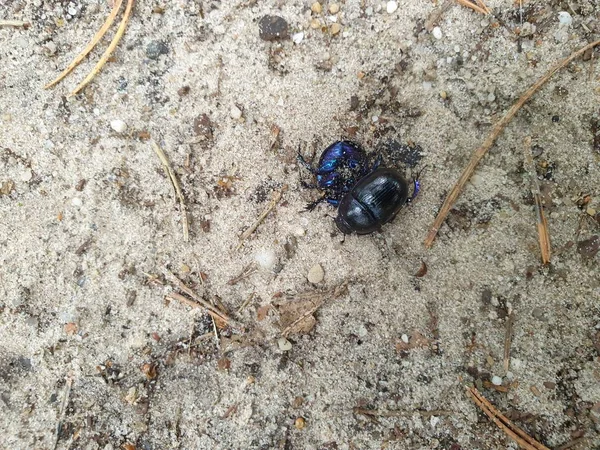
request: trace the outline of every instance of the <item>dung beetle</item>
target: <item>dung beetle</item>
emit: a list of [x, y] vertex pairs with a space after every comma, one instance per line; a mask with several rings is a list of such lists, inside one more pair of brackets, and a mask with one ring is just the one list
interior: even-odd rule
[[312, 211], [320, 202], [325, 201], [337, 207], [343, 195], [351, 190], [358, 180], [377, 168], [380, 162], [379, 158], [371, 165], [369, 159], [363, 149], [356, 143], [349, 141], [337, 141], [325, 149], [321, 155], [316, 169], [306, 162], [298, 151], [298, 161], [312, 173], [316, 176], [317, 185], [304, 184], [305, 187], [319, 189], [325, 194], [317, 200], [308, 204], [305, 209]]
[[320, 157], [318, 169], [313, 169], [299, 154], [297, 158], [317, 176], [317, 185], [312, 187], [325, 191], [320, 199], [308, 204], [307, 210], [313, 210], [319, 202], [325, 200], [339, 208], [335, 222], [339, 230], [345, 234], [368, 234], [381, 229], [382, 225], [391, 221], [402, 207], [413, 200], [420, 190], [419, 173], [413, 179], [413, 192], [409, 197], [409, 185], [405, 178], [394, 168], [378, 168], [382, 157], [378, 157], [373, 165], [369, 165], [369, 159], [359, 146], [349, 141], [338, 141], [327, 148]]

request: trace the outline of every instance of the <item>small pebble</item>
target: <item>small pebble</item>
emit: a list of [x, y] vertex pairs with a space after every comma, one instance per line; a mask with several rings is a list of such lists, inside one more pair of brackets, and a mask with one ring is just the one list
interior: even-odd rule
[[334, 3], [329, 6], [329, 12], [332, 14], [336, 14], [339, 12], [340, 8], [338, 4]]
[[387, 3], [386, 10], [388, 14], [393, 14], [398, 8], [398, 3], [395, 1], [388, 1]]
[[318, 2], [314, 2], [311, 7], [312, 12], [319, 14], [322, 12], [322, 5]]
[[168, 49], [167, 45], [163, 42], [158, 40], [154, 40], [149, 43], [146, 48], [146, 55], [149, 59], [156, 60], [162, 55], [168, 53]]
[[442, 31], [440, 27], [434, 27], [432, 31], [433, 37], [439, 40], [442, 38]]
[[259, 22], [259, 37], [266, 41], [273, 41], [285, 39], [288, 37], [288, 24], [284, 18], [277, 16], [266, 15], [261, 18]]
[[577, 242], [577, 249], [580, 254], [585, 258], [594, 258], [600, 249], [600, 235], [593, 235], [588, 239]]
[[33, 178], [33, 174], [31, 170], [32, 169], [26, 169], [24, 173], [22, 174], [21, 179], [24, 182], [28, 182]]
[[337, 23], [333, 23], [330, 28], [331, 34], [333, 35], [337, 35], [341, 30], [341, 26]]
[[589, 207], [586, 209], [586, 213], [592, 217], [596, 215], [596, 209], [591, 207]]
[[498, 386], [502, 385], [502, 378], [498, 376], [493, 376], [491, 381], [494, 385]]
[[564, 11], [560, 11], [558, 14], [559, 25], [564, 26], [569, 26], [571, 25], [573, 20], [571, 15], [568, 12]]
[[296, 429], [301, 430], [304, 428], [305, 428], [306, 423], [304, 418], [300, 417], [295, 420], [295, 424]]
[[319, 19], [315, 19], [317, 18], [311, 20], [311, 24], [310, 25], [312, 29], [317, 29], [321, 27], [321, 24], [319, 20]]
[[268, 270], [273, 269], [277, 261], [277, 259], [275, 251], [271, 249], [267, 249], [263, 248], [258, 251], [255, 255], [255, 260], [261, 268]]
[[281, 351], [288, 351], [292, 349], [292, 345], [290, 341], [289, 341], [285, 338], [282, 337], [278, 339], [278, 346]]
[[299, 32], [292, 35], [292, 39], [295, 44], [300, 44], [302, 41], [304, 37], [304, 33], [303, 32]]
[[409, 343], [409, 339], [408, 335], [404, 334], [401, 335], [401, 339], [404, 343], [408, 344]]
[[126, 123], [123, 121], [119, 119], [115, 119], [110, 122], [110, 125], [113, 130], [118, 133], [122, 133], [126, 131], [127, 127]]
[[233, 105], [230, 111], [230, 115], [232, 119], [237, 120], [241, 119], [242, 115], [242, 112], [237, 106]]
[[320, 264], [316, 264], [310, 269], [307, 275], [307, 278], [310, 283], [317, 284], [323, 281], [324, 277], [324, 271], [321, 265]]
[[77, 208], [80, 208], [83, 204], [83, 202], [81, 198], [76, 197], [71, 200], [72, 207], [73, 206]]

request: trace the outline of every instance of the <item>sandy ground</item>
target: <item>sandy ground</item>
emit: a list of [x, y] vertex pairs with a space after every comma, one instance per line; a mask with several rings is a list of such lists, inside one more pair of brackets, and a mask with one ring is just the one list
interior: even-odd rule
[[[0, 448], [39, 449], [59, 448], [104, 449], [500, 449], [517, 447], [467, 398], [465, 385], [476, 385], [490, 401], [548, 448], [600, 449], [600, 257], [580, 242], [599, 234], [600, 137], [593, 136], [600, 92], [598, 53], [585, 55], [555, 76], [516, 117], [478, 169], [430, 251], [421, 244], [441, 202], [473, 152], [503, 113], [550, 65], [600, 35], [599, 6], [595, 0], [539, 1], [488, 0], [495, 15], [486, 17], [456, 4], [424, 0], [402, 0], [390, 15], [385, 1], [348, 0], [317, 14], [303, 1], [138, 1], [124, 37], [112, 59], [81, 96], [66, 97], [100, 57], [107, 40], [71, 76], [53, 90], [42, 89], [83, 48], [111, 10], [105, 1], [0, 1], [0, 19], [29, 20], [30, 28], [0, 27]], [[418, 152], [417, 170], [427, 164], [419, 199], [376, 235], [342, 238], [331, 220], [336, 210], [324, 204], [311, 214], [301, 209], [319, 194], [300, 185], [311, 176], [294, 162], [298, 146], [308, 158], [339, 138], [351, 138], [405, 171]], [[523, 170], [523, 139], [531, 135], [555, 253], [550, 267], [541, 267], [529, 181]], [[164, 297], [172, 290], [171, 271], [208, 301], [220, 302], [239, 328], [218, 330], [218, 346], [209, 315]], [[307, 297], [321, 304], [311, 331], [279, 340], [285, 306]], [[150, 136], [162, 146], [179, 177], [190, 215], [190, 240], [184, 243], [180, 212], [170, 182], [150, 144]], [[269, 43], [259, 37], [259, 20], [268, 13], [285, 19], [294, 38]], [[286, 184], [283, 199], [238, 251], [239, 237]], [[511, 312], [514, 320], [509, 371], [504, 370], [505, 333]], [[325, 270], [324, 280], [315, 286], [306, 277], [317, 263]], [[117, 133], [109, 123], [124, 120], [127, 130]], [[249, 266], [246, 278], [227, 283]], [[341, 284], [347, 288], [339, 297], [330, 293]], [[571, 14], [563, 25], [558, 21], [561, 10]], [[492, 377], [501, 377], [501, 387], [491, 386]], [[376, 411], [370, 417], [354, 408]]]

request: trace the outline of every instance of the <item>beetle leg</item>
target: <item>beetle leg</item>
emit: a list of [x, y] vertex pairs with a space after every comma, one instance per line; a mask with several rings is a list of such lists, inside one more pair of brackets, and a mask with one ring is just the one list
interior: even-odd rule
[[413, 191], [412, 195], [408, 200], [407, 198], [407, 203], [411, 203], [416, 198], [419, 193], [421, 188], [420, 177], [422, 173], [427, 166], [425, 166], [420, 170], [413, 176], [412, 177], [413, 187]]
[[330, 198], [325, 197], [324, 199], [329, 203], [334, 206], [336, 207], [339, 206], [339, 202], [340, 202], [338, 199], [329, 197]]
[[380, 153], [378, 153], [376, 158], [374, 162], [371, 170], [373, 171], [375, 170], [381, 165], [382, 161], [382, 154]]
[[307, 204], [305, 208], [305, 211], [312, 212], [317, 206], [319, 204], [327, 198], [323, 197], [320, 197], [320, 198]]
[[313, 174], [316, 174], [316, 172], [314, 168], [307, 162], [301, 154], [300, 151], [298, 151], [297, 156], [297, 161]]
[[301, 180], [300, 183], [303, 188], [308, 189], [319, 189], [319, 187], [318, 186], [314, 184], [310, 184], [306, 182], [303, 180]]

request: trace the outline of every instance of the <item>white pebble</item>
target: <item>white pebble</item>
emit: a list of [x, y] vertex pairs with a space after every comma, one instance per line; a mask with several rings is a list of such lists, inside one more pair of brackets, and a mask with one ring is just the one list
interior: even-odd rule
[[33, 174], [31, 170], [32, 169], [26, 169], [23, 173], [21, 177], [21, 180], [24, 182], [28, 182], [33, 178]]
[[295, 44], [300, 44], [302, 41], [304, 37], [304, 33], [303, 32], [299, 32], [292, 35], [292, 39]]
[[324, 271], [321, 265], [320, 264], [316, 264], [310, 269], [307, 275], [307, 278], [310, 283], [317, 284], [324, 280]]
[[395, 1], [388, 1], [387, 4], [386, 9], [387, 13], [392, 14], [398, 9], [398, 3]]
[[275, 265], [277, 258], [274, 250], [262, 248], [255, 255], [255, 260], [262, 269], [271, 270]]
[[365, 337], [368, 333], [368, 331], [364, 325], [360, 325], [360, 326], [357, 331], [357, 335], [360, 337]]
[[238, 120], [242, 117], [242, 112], [238, 107], [234, 105], [231, 109], [230, 112], [231, 119]]
[[293, 232], [296, 236], [301, 237], [305, 236], [306, 232], [306, 231], [303, 227], [299, 226], [295, 228], [294, 228]]
[[278, 339], [278, 346], [281, 351], [288, 351], [292, 349], [292, 346], [291, 342], [286, 339], [282, 337]]
[[572, 17], [568, 12], [564, 11], [559, 11], [558, 16], [559, 22], [561, 26], [570, 26], [572, 23]]
[[83, 204], [83, 202], [81, 198], [76, 197], [71, 200], [72, 207], [73, 206], [77, 208], [80, 208]]
[[430, 424], [432, 428], [435, 428], [438, 423], [440, 422], [440, 418], [436, 416], [431, 416], [430, 420]]
[[113, 130], [118, 133], [122, 133], [125, 132], [127, 128], [127, 124], [124, 121], [117, 119], [110, 121], [110, 125]]
[[404, 343], [408, 344], [409, 343], [409, 339], [408, 335], [404, 334], [402, 334], [401, 339]]
[[432, 31], [434, 38], [438, 39], [438, 40], [442, 38], [442, 31], [440, 27], [434, 27]]
[[502, 378], [498, 376], [493, 376], [491, 381], [494, 385], [498, 386], [502, 385]]

